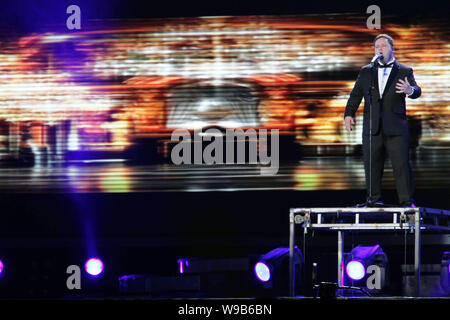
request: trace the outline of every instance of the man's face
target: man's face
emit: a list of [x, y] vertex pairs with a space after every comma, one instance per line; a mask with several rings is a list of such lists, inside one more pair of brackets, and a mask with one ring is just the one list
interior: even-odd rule
[[380, 38], [376, 40], [375, 45], [375, 54], [381, 54], [383, 57], [383, 62], [386, 63], [390, 61], [393, 57], [393, 51], [387, 39], [385, 38]]

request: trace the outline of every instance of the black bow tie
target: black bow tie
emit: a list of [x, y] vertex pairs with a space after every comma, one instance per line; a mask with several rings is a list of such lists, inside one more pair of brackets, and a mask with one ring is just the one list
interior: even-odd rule
[[393, 66], [394, 62], [390, 62], [392, 63], [382, 65], [378, 64], [378, 67], [381, 68], [391, 68]]

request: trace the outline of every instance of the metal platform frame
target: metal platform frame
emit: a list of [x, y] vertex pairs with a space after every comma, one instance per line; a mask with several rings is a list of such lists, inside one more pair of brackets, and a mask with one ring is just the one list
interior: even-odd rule
[[309, 229], [314, 230], [323, 230], [336, 231], [338, 236], [337, 247], [338, 259], [337, 264], [338, 286], [342, 286], [342, 270], [344, 243], [344, 233], [347, 231], [376, 231], [385, 232], [401, 230], [408, 230], [414, 233], [415, 238], [414, 245], [414, 256], [415, 288], [416, 296], [420, 297], [421, 239], [421, 231], [424, 230], [450, 233], [450, 211], [448, 210], [427, 208], [423, 207], [413, 208], [395, 207], [371, 208], [353, 208], [343, 207], [339, 208], [291, 208], [289, 219], [289, 283], [291, 297], [295, 295], [294, 251], [295, 241], [295, 225], [303, 225], [303, 231], [305, 235]]

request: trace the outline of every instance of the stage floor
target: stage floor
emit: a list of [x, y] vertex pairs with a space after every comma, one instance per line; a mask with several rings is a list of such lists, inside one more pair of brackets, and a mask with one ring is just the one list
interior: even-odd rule
[[[122, 192], [164, 192], [181, 191], [194, 192], [217, 191], [241, 191], [286, 190], [306, 191], [329, 190], [365, 189], [365, 183], [362, 160], [357, 157], [309, 157], [290, 164], [281, 164], [277, 175], [269, 176], [261, 175], [261, 166], [241, 166], [181, 165], [150, 165], [136, 166], [121, 162], [109, 163], [87, 162], [64, 166], [60, 165], [36, 166], [27, 168], [16, 168], [0, 167], [0, 192], [38, 193], [43, 192]], [[427, 150], [417, 154], [411, 161], [415, 175], [416, 189], [450, 188], [450, 150]], [[383, 180], [383, 189], [396, 189], [390, 162], [387, 160]]]

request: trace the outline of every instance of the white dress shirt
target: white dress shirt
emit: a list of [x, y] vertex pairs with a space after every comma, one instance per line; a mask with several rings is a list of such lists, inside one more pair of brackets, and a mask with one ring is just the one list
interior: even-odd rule
[[[380, 98], [382, 98], [383, 93], [385, 89], [388, 79], [392, 70], [393, 65], [390, 66], [385, 68], [378, 68], [378, 84], [379, 86]], [[387, 64], [393, 63], [395, 60], [395, 58], [392, 58]], [[414, 92], [414, 88], [412, 88], [412, 92], [410, 94], [406, 94], [409, 98]], [[379, 59], [378, 62], [381, 65], [383, 65], [380, 61]]]
[[[387, 82], [390, 74], [392, 70], [392, 66], [394, 65], [389, 66], [391, 67], [382, 68], [378, 68], [378, 82], [380, 95], [380, 99], [382, 96]], [[387, 63], [388, 64], [392, 63], [396, 60], [395, 59], [394, 57], [392, 60]], [[381, 66], [383, 64], [378, 60], [378, 62]]]

